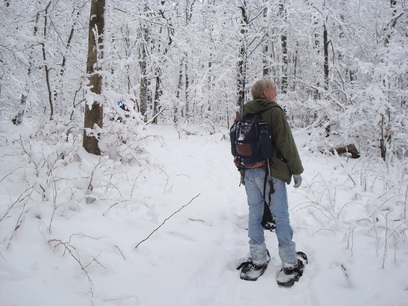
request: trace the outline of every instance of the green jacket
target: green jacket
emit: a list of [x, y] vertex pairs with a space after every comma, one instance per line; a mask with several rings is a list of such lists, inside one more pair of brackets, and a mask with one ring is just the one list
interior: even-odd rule
[[257, 99], [244, 104], [244, 115], [248, 113], [252, 114], [262, 112], [262, 119], [267, 122], [270, 128], [270, 132], [272, 137], [273, 152], [273, 156], [270, 163], [270, 170], [272, 176], [289, 184], [293, 174], [301, 174], [304, 170], [301, 162], [295, 142], [285, 115], [283, 111], [276, 102], [265, 99]]

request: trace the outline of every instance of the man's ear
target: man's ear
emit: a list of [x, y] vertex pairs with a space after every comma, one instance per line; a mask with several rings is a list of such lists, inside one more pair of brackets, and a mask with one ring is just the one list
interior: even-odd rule
[[267, 90], [263, 90], [262, 93], [262, 97], [264, 98], [268, 98]]

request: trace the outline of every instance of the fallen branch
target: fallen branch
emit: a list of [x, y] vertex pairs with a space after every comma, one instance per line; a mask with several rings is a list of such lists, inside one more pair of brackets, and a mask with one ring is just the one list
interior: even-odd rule
[[157, 113], [149, 120], [146, 122], [146, 125], [151, 124], [163, 111], [167, 110], [168, 109], [164, 108], [162, 109]]
[[339, 155], [342, 154], [349, 153], [351, 154], [351, 158], [359, 158], [360, 156], [360, 155], [357, 149], [354, 144], [348, 144], [350, 145], [333, 148], [329, 150], [332, 154], [336, 154], [333, 152], [336, 151]]
[[193, 200], [197, 198], [200, 194], [200, 193], [198, 194], [190, 200], [187, 204], [183, 205], [183, 206], [168, 217], [155, 229], [144, 239], [139, 242], [135, 247], [135, 249], [137, 249], [139, 245], [147, 240], [158, 230], [164, 225], [164, 223], [174, 216], [175, 214], [179, 212], [184, 208], [190, 204], [191, 204]]

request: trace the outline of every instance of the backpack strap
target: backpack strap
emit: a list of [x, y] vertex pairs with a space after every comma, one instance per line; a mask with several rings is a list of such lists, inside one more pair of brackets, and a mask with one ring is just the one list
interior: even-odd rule
[[[276, 227], [276, 223], [275, 219], [270, 210], [269, 206], [271, 202], [271, 194], [274, 193], [273, 184], [273, 182], [271, 177], [269, 174], [269, 180], [270, 188], [268, 196], [268, 201], [264, 199], [264, 208], [263, 217], [261, 223], [262, 227], [267, 230], [273, 231]], [[264, 196], [266, 192], [266, 187], [268, 179], [268, 172], [270, 171], [265, 171], [264, 190], [264, 194], [263, 192]]]
[[[265, 198], [267, 182], [268, 184], [269, 182], [269, 189], [268, 200], [267, 202], [269, 206], [271, 199], [271, 194], [273, 194], [275, 192], [272, 178], [270, 171], [270, 163], [268, 158], [267, 163], [267, 169], [265, 172], [264, 185], [264, 189], [263, 193]], [[268, 176], [269, 173], [269, 178]]]

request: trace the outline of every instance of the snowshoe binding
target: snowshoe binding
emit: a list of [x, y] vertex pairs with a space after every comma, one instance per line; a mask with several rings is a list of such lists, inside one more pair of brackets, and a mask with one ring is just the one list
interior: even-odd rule
[[266, 263], [262, 265], [255, 265], [250, 257], [246, 262], [241, 263], [237, 268], [237, 270], [241, 270], [240, 277], [241, 279], [251, 281], [256, 281], [265, 271], [267, 267], [270, 260], [270, 255], [268, 249], [267, 252], [267, 259]]
[[293, 286], [295, 282], [297, 282], [302, 275], [303, 275], [303, 271], [305, 266], [308, 262], [308, 260], [306, 254], [302, 252], [297, 252], [298, 262], [294, 265], [290, 267], [286, 267], [282, 268], [278, 274], [277, 279], [278, 286], [279, 285], [285, 287], [289, 287]]

